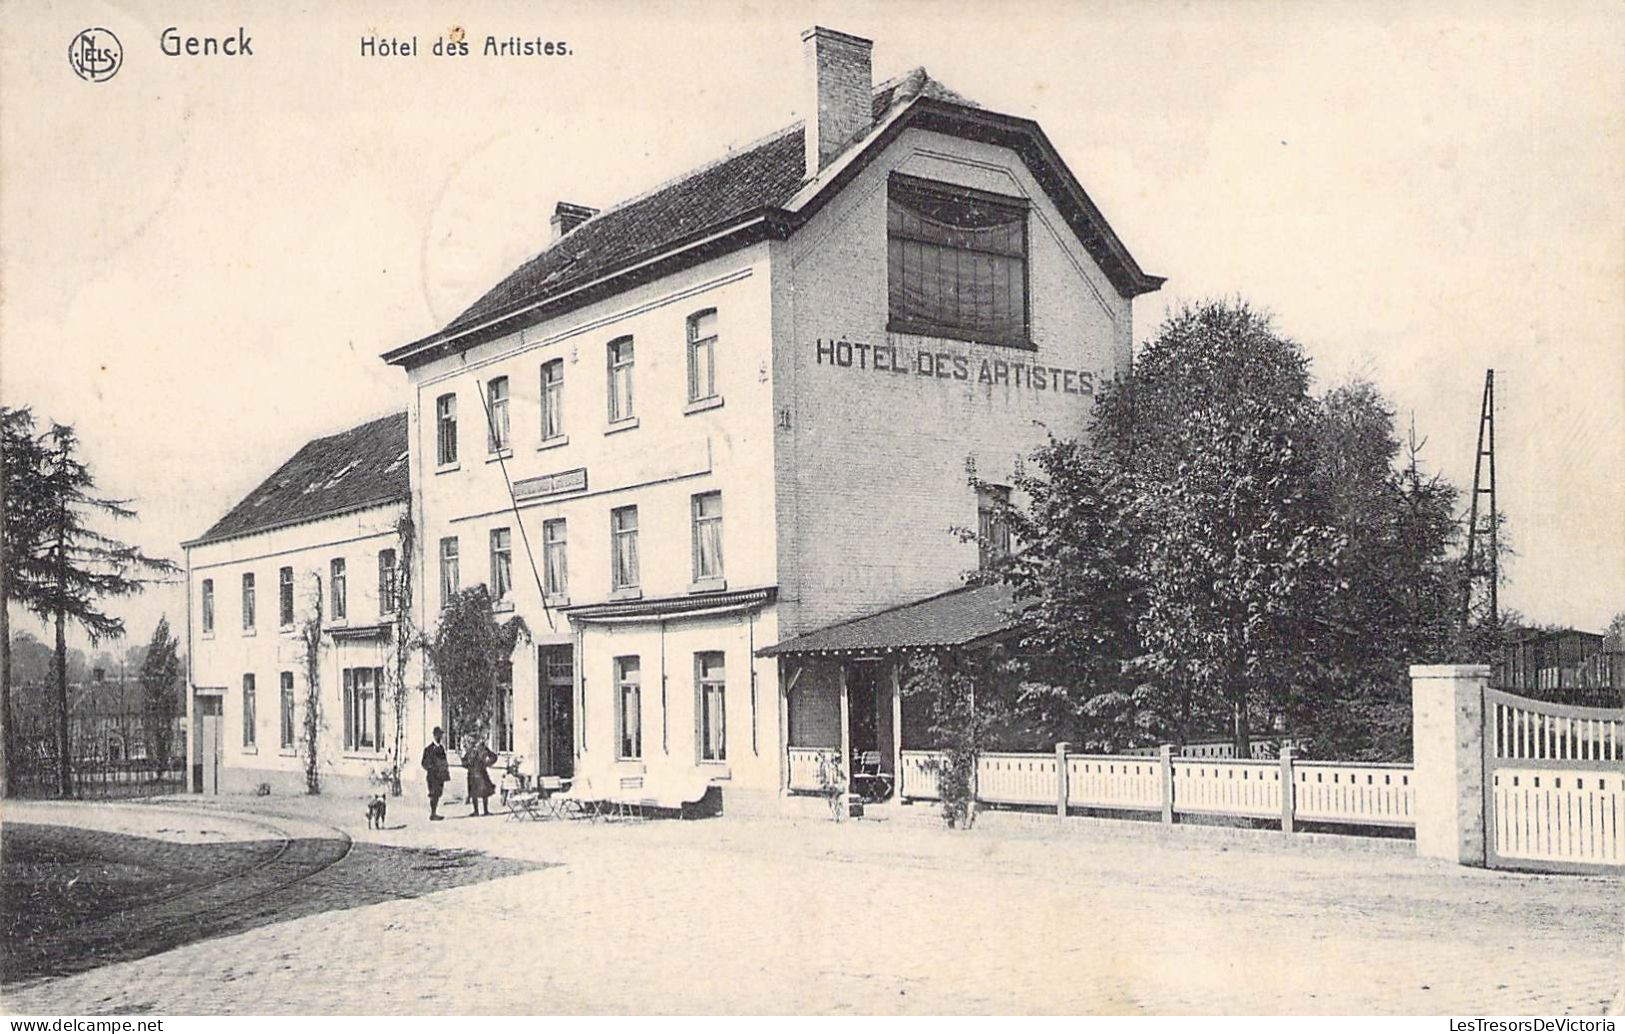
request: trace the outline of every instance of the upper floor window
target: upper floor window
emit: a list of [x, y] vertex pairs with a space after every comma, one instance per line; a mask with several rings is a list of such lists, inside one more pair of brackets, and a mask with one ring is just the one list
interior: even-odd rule
[[458, 463], [457, 409], [455, 394], [445, 394], [438, 398], [435, 405], [436, 419], [436, 447], [437, 465], [444, 466]]
[[564, 596], [568, 595], [567, 527], [565, 518], [543, 521], [543, 569], [544, 591], [548, 596]]
[[709, 492], [692, 496], [693, 552], [694, 581], [721, 579], [723, 575], [722, 530], [722, 508], [720, 492]]
[[497, 453], [510, 448], [509, 401], [509, 382], [507, 376], [492, 378], [487, 384], [488, 424], [488, 452]]
[[633, 588], [639, 586], [638, 539], [638, 511], [636, 505], [614, 509], [611, 514], [612, 548], [612, 588], [617, 589]]
[[378, 596], [380, 616], [395, 614], [398, 606], [397, 597], [397, 557], [395, 549], [384, 549], [378, 553]]
[[459, 539], [455, 536], [441, 538], [439, 548], [441, 603], [442, 607], [448, 605], [452, 596], [456, 595], [460, 588], [459, 553]]
[[715, 308], [691, 315], [687, 321], [688, 357], [688, 396], [690, 402], [713, 398], [717, 395], [715, 381], [715, 349], [717, 338], [717, 314]]
[[889, 329], [997, 344], [1028, 346], [1027, 255], [1027, 210], [1024, 201], [894, 175], [889, 183], [888, 234]]
[[332, 599], [332, 619], [336, 621], [347, 620], [347, 580], [345, 559], [335, 558], [330, 563], [330, 583]]
[[288, 565], [279, 569], [279, 622], [281, 627], [288, 628], [294, 624], [294, 581], [293, 568]]
[[541, 368], [541, 437], [545, 441], [563, 436], [562, 406], [563, 402], [563, 359], [555, 359], [543, 364]]
[[991, 485], [978, 489], [978, 524], [979, 568], [987, 571], [996, 560], [1009, 554], [1011, 543], [1009, 529], [1003, 515], [1010, 505], [1010, 489], [1005, 486]]
[[608, 378], [608, 418], [611, 423], [630, 419], [634, 416], [633, 401], [633, 382], [634, 346], [632, 337], [624, 337], [611, 342], [607, 348]]
[[244, 573], [241, 578], [242, 620], [242, 628], [246, 631], [254, 631], [256, 624], [255, 593], [255, 575], [251, 573]]
[[215, 602], [214, 583], [212, 579], [202, 579], [200, 594], [201, 621], [203, 634], [210, 635], [214, 633], [215, 619]]
[[512, 566], [511, 529], [501, 528], [490, 531], [490, 587], [493, 599], [499, 601], [503, 600], [510, 594], [512, 587]]

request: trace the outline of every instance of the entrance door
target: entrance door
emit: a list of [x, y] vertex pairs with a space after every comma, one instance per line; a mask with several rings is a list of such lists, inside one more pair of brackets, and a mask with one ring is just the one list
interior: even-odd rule
[[878, 798], [887, 796], [895, 786], [891, 693], [885, 665], [876, 660], [852, 663], [847, 670], [847, 684], [852, 772], [855, 786], [867, 796]]
[[569, 645], [541, 647], [539, 651], [539, 712], [542, 724], [540, 774], [567, 778], [573, 775], [574, 736], [573, 731], [573, 703], [574, 699], [573, 648]]
[[195, 710], [198, 725], [193, 770], [195, 792], [215, 794], [220, 794], [220, 771], [223, 752], [223, 699], [219, 696], [197, 696]]

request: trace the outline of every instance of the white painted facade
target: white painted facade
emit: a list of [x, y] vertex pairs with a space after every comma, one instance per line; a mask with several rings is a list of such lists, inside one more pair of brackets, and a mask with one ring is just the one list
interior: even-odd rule
[[[191, 692], [187, 697], [192, 788], [206, 791], [253, 792], [263, 783], [278, 793], [305, 793], [309, 745], [305, 728], [311, 686], [305, 632], [320, 610], [320, 640], [315, 667], [318, 699], [317, 770], [323, 792], [367, 792], [377, 772], [394, 764], [394, 711], [384, 686], [376, 685], [381, 704], [372, 712], [372, 728], [354, 729], [347, 744], [343, 692], [345, 670], [390, 671], [396, 663], [392, 615], [380, 608], [378, 563], [381, 550], [402, 551], [397, 526], [406, 506], [399, 502], [188, 547], [189, 653]], [[411, 768], [424, 740], [431, 707], [420, 692], [407, 695], [404, 755]], [[333, 562], [345, 561], [344, 617], [334, 615]], [[283, 622], [282, 574], [285, 568], [293, 575], [293, 620]], [[253, 623], [244, 622], [243, 575], [254, 578]], [[283, 687], [292, 687], [292, 737], [284, 727]], [[205, 598], [213, 591], [212, 622], [205, 620]], [[421, 684], [421, 672], [414, 657], [410, 684]], [[253, 704], [247, 703], [249, 677], [253, 686]], [[218, 714], [218, 734], [208, 722]]]
[[[513, 531], [513, 608], [536, 638], [515, 661], [515, 750], [537, 756], [542, 748], [538, 646], [574, 647], [576, 776], [611, 792], [667, 782], [683, 770], [707, 770], [729, 796], [777, 794], [783, 786], [789, 719], [777, 664], [753, 652], [793, 634], [955, 587], [977, 563], [977, 547], [955, 533], [977, 525], [977, 498], [966, 470], [1008, 485], [1019, 462], [1046, 438], [1083, 432], [1094, 389], [1127, 367], [1132, 334], [1130, 301], [1115, 290], [1013, 151], [930, 132], [909, 129], [789, 240], [760, 243], [411, 371], [415, 509], [423, 529], [425, 602], [438, 606], [437, 542], [457, 536], [462, 586], [490, 581], [489, 532]], [[887, 331], [887, 181], [893, 171], [1029, 202], [1030, 351]], [[775, 602], [730, 614], [601, 622], [570, 617], [575, 608], [620, 600], [611, 583], [611, 510], [638, 507], [642, 600], [692, 596], [691, 608], [702, 609], [706, 587], [694, 586], [691, 498], [708, 490], [722, 492], [726, 589], [773, 589]], [[512, 483], [585, 468], [586, 489], [510, 505], [500, 464], [491, 457], [480, 394], [496, 376], [508, 377]], [[727, 762], [709, 764], [698, 759], [694, 654], [725, 653]], [[693, 312], [717, 310], [716, 378], [721, 404], [697, 411], [688, 403], [685, 323]], [[568, 526], [569, 593], [545, 614], [517, 522], [543, 570], [543, 522], [559, 518]], [[622, 758], [618, 750], [615, 658], [639, 658], [644, 737], [641, 758]], [[629, 334], [635, 343], [635, 424], [622, 427], [608, 421], [608, 346]], [[564, 360], [564, 441], [541, 441], [541, 367], [555, 358]], [[894, 347], [907, 372], [880, 372], [818, 352], [820, 339]], [[458, 397], [459, 461], [453, 469], [436, 469], [436, 400], [449, 392]], [[798, 690], [804, 719], [836, 721], [830, 680], [810, 677]], [[1011, 363], [1070, 371], [1055, 389], [1012, 383]], [[965, 378], [919, 374], [921, 352], [965, 360]]]

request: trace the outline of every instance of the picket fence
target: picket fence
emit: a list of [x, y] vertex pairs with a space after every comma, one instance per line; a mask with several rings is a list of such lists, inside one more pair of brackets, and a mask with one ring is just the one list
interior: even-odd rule
[[1625, 729], [1625, 710], [1558, 705], [1491, 689], [1485, 692], [1483, 721], [1486, 863], [1494, 867], [1570, 871], [1608, 870], [1625, 864]]
[[[1296, 760], [1288, 748], [1277, 761], [1260, 761], [1178, 756], [1168, 747], [1156, 756], [1073, 754], [1061, 748], [1051, 754], [985, 753], [977, 759], [976, 800], [989, 805], [1042, 806], [1063, 814], [1073, 809], [1161, 812], [1166, 822], [1178, 815], [1207, 815], [1276, 820], [1289, 830], [1300, 820], [1356, 826], [1414, 827], [1414, 797], [1411, 765]], [[943, 756], [930, 751], [903, 751], [900, 796], [906, 800], [932, 800], [940, 798], [937, 776]]]

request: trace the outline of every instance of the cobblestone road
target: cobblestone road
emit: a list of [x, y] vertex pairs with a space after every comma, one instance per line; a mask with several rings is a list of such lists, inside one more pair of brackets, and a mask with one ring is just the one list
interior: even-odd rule
[[956, 835], [913, 823], [718, 820], [634, 825], [532, 824], [460, 819], [430, 826], [414, 814], [404, 828], [369, 834], [347, 803], [271, 799], [229, 803], [340, 824], [359, 844], [480, 849], [502, 857], [556, 865], [417, 897], [330, 910], [8, 992], [3, 1003], [13, 1012], [305, 1013], [760, 1012], [1214, 1012], [1595, 1013], [1615, 995], [1621, 979], [1621, 888], [1618, 880], [1520, 876], [1454, 868], [1415, 860], [1406, 844], [1347, 851], [1302, 840], [1287, 849], [1278, 836], [1088, 825], [1058, 836], [1021, 823]]

